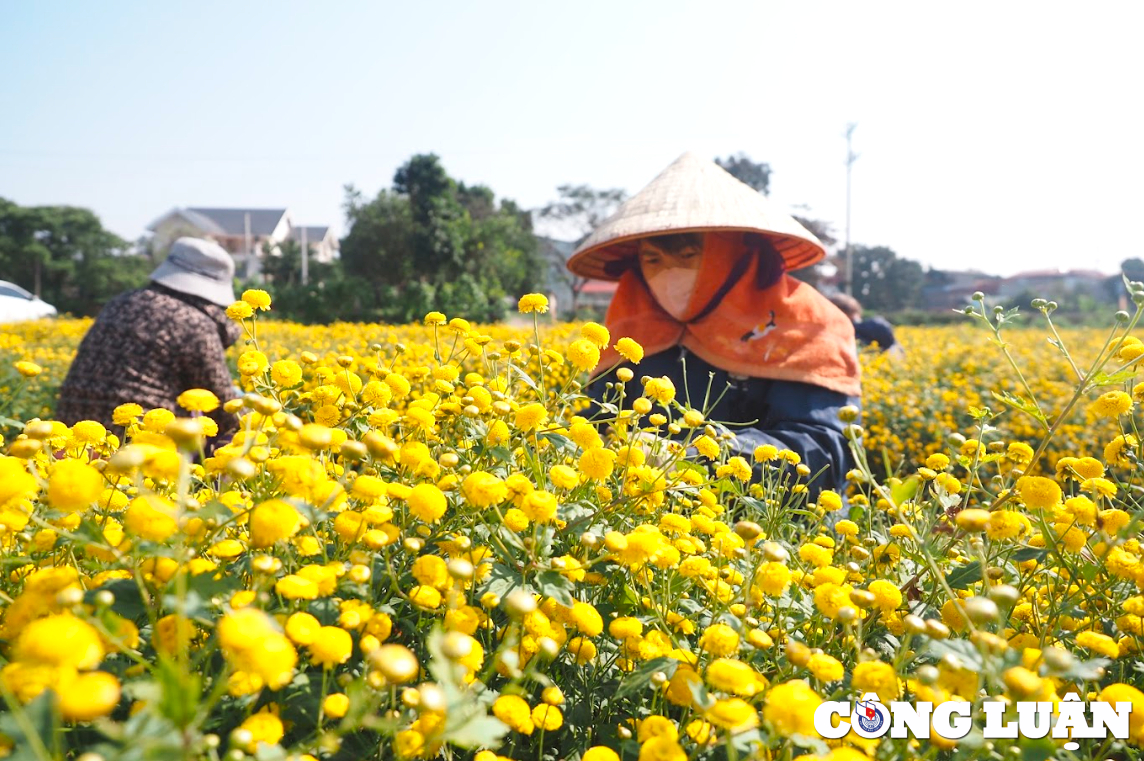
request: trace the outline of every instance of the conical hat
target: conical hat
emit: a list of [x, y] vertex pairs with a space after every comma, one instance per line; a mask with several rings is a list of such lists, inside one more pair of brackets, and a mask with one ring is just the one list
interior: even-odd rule
[[651, 235], [680, 232], [739, 231], [758, 233], [767, 237], [783, 257], [788, 271], [809, 266], [825, 258], [824, 246], [813, 234], [763, 195], [735, 178], [716, 164], [693, 153], [685, 153], [636, 195], [627, 201], [584, 240], [567, 262], [568, 269], [579, 276], [603, 280], [618, 280], [623, 269], [606, 265], [634, 255], [633, 246], [623, 244]]

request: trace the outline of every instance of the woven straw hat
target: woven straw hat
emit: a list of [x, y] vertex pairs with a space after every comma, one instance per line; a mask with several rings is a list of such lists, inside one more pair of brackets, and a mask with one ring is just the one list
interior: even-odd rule
[[727, 231], [753, 232], [766, 236], [783, 257], [787, 271], [809, 266], [825, 258], [824, 246], [813, 234], [760, 193], [735, 178], [716, 164], [693, 153], [685, 153], [636, 195], [627, 201], [584, 240], [567, 262], [568, 269], [579, 276], [603, 280], [618, 280], [623, 268], [611, 263], [634, 256], [635, 251], [630, 242], [651, 235], [682, 232]]

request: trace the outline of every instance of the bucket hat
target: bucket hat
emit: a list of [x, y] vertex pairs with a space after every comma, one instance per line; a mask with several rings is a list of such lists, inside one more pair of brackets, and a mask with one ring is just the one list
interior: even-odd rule
[[623, 262], [635, 256], [634, 241], [651, 235], [685, 232], [736, 231], [756, 233], [766, 237], [782, 257], [787, 271], [812, 265], [825, 257], [824, 245], [807, 229], [773, 202], [714, 163], [693, 153], [685, 153], [669, 166], [641, 191], [623, 204], [581, 243], [567, 262], [567, 268], [575, 274], [592, 279], [618, 280], [625, 267]]
[[151, 280], [174, 290], [202, 298], [221, 306], [228, 306], [236, 300], [233, 285], [235, 266], [233, 259], [220, 245], [208, 240], [186, 237], [175, 240], [165, 261], [152, 272]]

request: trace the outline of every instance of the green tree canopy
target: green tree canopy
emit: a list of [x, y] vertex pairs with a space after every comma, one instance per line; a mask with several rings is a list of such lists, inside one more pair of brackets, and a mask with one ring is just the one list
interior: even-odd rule
[[128, 254], [126, 241], [104, 229], [98, 217], [90, 210], [67, 206], [22, 207], [0, 197], [0, 274], [39, 296], [59, 310], [79, 315], [92, 315], [108, 300], [122, 291], [145, 285], [152, 267], [149, 258]]
[[768, 163], [764, 162], [754, 162], [742, 152], [724, 159], [716, 158], [715, 163], [741, 181], [764, 195], [769, 195], [769, 184], [772, 171]]
[[428, 311], [437, 310], [479, 319], [497, 320], [504, 315], [504, 296], [518, 296], [540, 286], [542, 266], [527, 214], [511, 201], [503, 199], [498, 203], [492, 190], [482, 185], [467, 186], [449, 177], [436, 154], [417, 154], [395, 172], [392, 190], [382, 190], [370, 201], [351, 185], [346, 188], [345, 208], [350, 228], [340, 247], [345, 273], [367, 283], [374, 297], [373, 316], [379, 319], [406, 322], [420, 319]]
[[915, 261], [898, 257], [892, 249], [882, 246], [853, 245], [853, 296], [859, 300], [866, 311], [895, 311], [922, 306], [921, 293], [926, 278], [921, 264]]

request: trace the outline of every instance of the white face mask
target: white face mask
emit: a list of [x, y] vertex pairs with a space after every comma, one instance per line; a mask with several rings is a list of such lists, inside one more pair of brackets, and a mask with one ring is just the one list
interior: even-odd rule
[[662, 271], [647, 280], [648, 285], [653, 295], [662, 308], [678, 320], [682, 320], [687, 311], [696, 283], [699, 272], [697, 269], [674, 267]]

